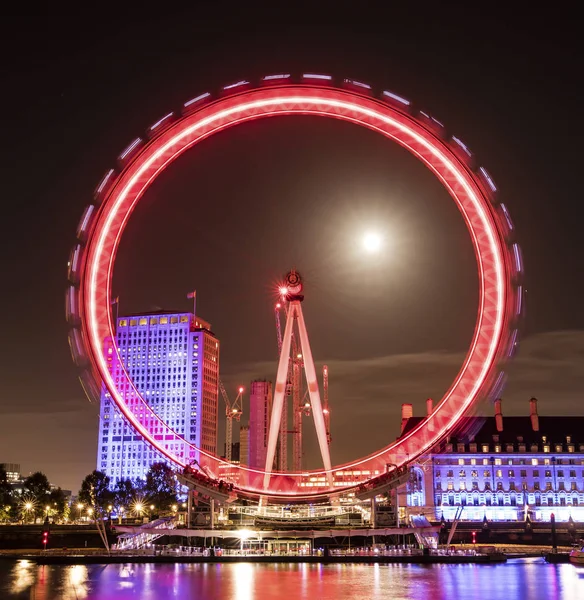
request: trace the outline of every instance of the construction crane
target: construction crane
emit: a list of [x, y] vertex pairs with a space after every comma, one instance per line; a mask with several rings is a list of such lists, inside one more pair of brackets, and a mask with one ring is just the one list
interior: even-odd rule
[[331, 441], [330, 426], [329, 394], [328, 377], [328, 366], [324, 364], [323, 369], [323, 412], [326, 430], [327, 442], [329, 446]]
[[225, 403], [226, 411], [226, 442], [225, 457], [227, 461], [231, 462], [232, 458], [233, 421], [234, 420], [240, 421], [243, 410], [243, 394], [244, 388], [240, 386], [238, 389], [238, 394], [232, 404], [229, 398], [221, 379], [219, 385]]

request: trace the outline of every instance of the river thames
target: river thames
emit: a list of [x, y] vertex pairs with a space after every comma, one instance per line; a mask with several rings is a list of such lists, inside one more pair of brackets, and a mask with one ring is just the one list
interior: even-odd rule
[[164, 598], [241, 600], [262, 599], [292, 600], [299, 599], [321, 600], [345, 598], [360, 600], [379, 598], [431, 600], [575, 600], [584, 598], [584, 568], [569, 564], [551, 565], [538, 558], [510, 560], [506, 563], [491, 565], [423, 565], [377, 564], [371, 565], [349, 564], [269, 564], [247, 563], [225, 564], [128, 564], [53, 566], [40, 566], [28, 560], [0, 561], [0, 595], [1, 599], [52, 600], [86, 599], [95, 600], [159, 600]]

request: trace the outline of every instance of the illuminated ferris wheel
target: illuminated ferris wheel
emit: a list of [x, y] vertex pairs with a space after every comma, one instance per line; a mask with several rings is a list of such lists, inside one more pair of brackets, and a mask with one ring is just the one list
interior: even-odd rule
[[[522, 261], [519, 246], [514, 241], [514, 227], [505, 204], [498, 201], [495, 183], [483, 166], [476, 168], [474, 157], [462, 140], [447, 135], [441, 123], [391, 91], [374, 92], [368, 84], [348, 79], [337, 81], [327, 75], [305, 73], [297, 78], [285, 73], [263, 77], [256, 85], [246, 80], [224, 87], [217, 98], [206, 92], [184, 103], [179, 112], [170, 112], [149, 128], [146, 137], [134, 140], [119, 156], [119, 168], [108, 171], [96, 190], [94, 201], [85, 210], [77, 232], [77, 243], [71, 253], [66, 304], [70, 344], [75, 363], [81, 368], [81, 381], [88, 394], [95, 395], [103, 383], [123, 416], [144, 439], [178, 467], [186, 467], [196, 458], [198, 466], [209, 477], [218, 477], [228, 465], [235, 490], [246, 495], [310, 499], [355, 488], [355, 481], [343, 479], [343, 472], [357, 470], [371, 474], [387, 474], [388, 468], [397, 470], [423, 454], [453, 430], [463, 415], [481, 399], [498, 393], [502, 383], [501, 363], [512, 354], [517, 343], [517, 325], [522, 309]], [[117, 385], [113, 380], [104, 351], [104, 339], [116, 339], [111, 314], [111, 284], [115, 259], [124, 228], [139, 200], [158, 175], [183, 152], [210, 136], [231, 127], [260, 118], [287, 115], [313, 115], [343, 120], [372, 130], [407, 149], [433, 173], [454, 200], [467, 226], [476, 256], [479, 279], [479, 304], [473, 337], [461, 369], [431, 414], [404, 436], [367, 456], [336, 467], [326, 463], [322, 470], [280, 473], [232, 464], [191, 444], [160, 418], [137, 390], [124, 367]], [[312, 476], [326, 482], [317, 489], [305, 485]], [[320, 423], [322, 413], [314, 416]]]

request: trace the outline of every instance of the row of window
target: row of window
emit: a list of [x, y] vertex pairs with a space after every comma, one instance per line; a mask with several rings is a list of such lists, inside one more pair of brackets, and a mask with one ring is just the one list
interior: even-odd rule
[[[516, 451], [522, 453], [529, 451], [532, 452], [540, 452], [549, 453], [553, 451], [557, 453], [566, 452], [576, 452], [576, 445], [572, 442], [565, 444], [554, 444], [552, 449], [552, 445], [548, 443], [528, 445], [524, 443], [512, 444], [505, 444], [505, 452], [512, 453]], [[472, 443], [468, 445], [468, 452], [473, 453], [479, 452], [486, 453], [492, 452], [499, 453], [503, 452], [503, 448], [502, 444], [481, 444], [479, 449], [479, 445]], [[456, 451], [453, 444], [446, 444], [445, 451], [448, 453], [455, 452], [462, 453], [467, 451], [467, 444], [456, 444]], [[579, 444], [579, 451], [584, 453], [584, 444]]]
[[129, 322], [130, 327], [140, 326], [161, 324], [162, 325], [167, 324], [185, 323], [189, 323], [189, 315], [181, 315], [180, 317], [176, 316], [168, 317], [150, 317], [150, 319], [144, 317], [140, 318], [124, 319], [120, 319], [118, 323], [118, 327], [127, 327]]
[[[562, 478], [566, 475], [564, 469], [558, 469], [555, 474], [557, 477]], [[483, 470], [483, 478], [489, 478], [493, 474], [491, 470]], [[508, 477], [515, 477], [516, 472], [514, 469], [510, 469], [506, 472]], [[525, 478], [528, 476], [528, 471], [523, 469], [519, 471], [520, 477]], [[535, 469], [530, 473], [534, 477], [540, 477], [540, 469]], [[496, 477], [503, 477], [503, 472], [501, 468], [494, 471]], [[569, 477], [575, 478], [577, 474], [576, 470], [570, 468], [569, 473]], [[479, 473], [478, 470], [472, 470], [469, 475], [473, 478], [477, 478]], [[552, 478], [552, 470], [544, 470], [544, 477]], [[459, 470], [459, 477], [463, 478], [467, 477], [467, 471], [463, 470]], [[454, 470], [448, 470], [445, 476], [450, 478], [454, 477]], [[436, 471], [436, 478], [441, 478], [441, 471]], [[581, 475], [584, 477], [584, 470]]]
[[487, 465], [493, 465], [498, 466], [503, 464], [510, 465], [530, 465], [534, 466], [543, 465], [562, 465], [567, 464], [572, 465], [579, 464], [584, 465], [584, 458], [576, 459], [565, 459], [554, 457], [536, 458], [514, 458], [510, 457], [504, 459], [500, 457], [480, 458], [474, 458], [442, 459], [438, 458], [434, 459], [434, 465], [468, 465], [473, 466], [478, 464]]
[[[466, 482], [460, 481], [458, 484], [458, 489], [455, 489], [453, 482], [449, 482], [445, 485], [439, 482], [435, 483], [435, 489], [439, 491], [464, 491], [469, 490], [476, 491], [491, 491], [491, 486], [490, 482], [484, 482], [484, 486], [482, 490], [479, 487], [479, 483], [476, 481], [471, 482], [471, 487], [467, 487]], [[544, 489], [547, 491], [566, 491], [567, 489], [565, 482], [559, 482], [554, 486], [551, 481], [547, 481]], [[536, 481], [530, 487], [527, 482], [521, 482], [521, 490], [525, 491], [530, 490], [537, 491], [541, 490], [540, 482]], [[507, 491], [518, 491], [515, 482], [511, 481], [508, 485]], [[570, 491], [578, 491], [577, 481], [569, 482], [570, 487]], [[496, 491], [505, 491], [502, 480], [496, 483]]]

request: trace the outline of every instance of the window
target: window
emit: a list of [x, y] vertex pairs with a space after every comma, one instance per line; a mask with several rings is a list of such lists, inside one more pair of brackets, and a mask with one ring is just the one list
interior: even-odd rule
[[538, 469], [537, 469], [533, 471], [533, 476], [535, 477], [539, 477], [540, 475], [540, 473]]
[[487, 470], [485, 470], [483, 476], [485, 478], [491, 477], [490, 476], [490, 472]]
[[499, 468], [496, 472], [496, 476], [498, 477], [502, 477], [502, 470], [500, 469]]
[[574, 470], [570, 470], [570, 477], [576, 477], [576, 471]]
[[154, 325], [158, 324], [158, 318], [152, 317], [150, 320], [150, 325]]
[[160, 320], [160, 324], [168, 324], [168, 317], [161, 317]]
[[533, 466], [537, 466], [539, 463], [538, 459], [537, 458], [533, 458], [531, 462], [531, 463]]
[[540, 489], [540, 485], [538, 481], [534, 482], [534, 490], [538, 490]]
[[515, 482], [510, 482], [509, 485], [509, 490], [511, 491], [515, 491]]
[[509, 470], [508, 472], [508, 476], [511, 477], [515, 477], [515, 471], [513, 470]]
[[459, 452], [463, 452], [465, 451], [465, 447], [464, 444], [457, 444], [457, 451]]
[[466, 475], [464, 470], [460, 470], [459, 475], [460, 478], [464, 478]]
[[564, 471], [562, 470], [558, 470], [557, 475], [558, 473], [558, 477], [564, 477]]
[[137, 320], [135, 319], [130, 319], [130, 326], [136, 326], [137, 322]]
[[139, 321], [139, 325], [144, 326], [142, 325], [147, 325], [147, 319], [145, 318], [140, 318]]
[[476, 478], [478, 477], [478, 471], [474, 470], [471, 473], [471, 477]]
[[556, 445], [555, 447], [555, 451], [559, 453], [560, 452], [562, 452], [562, 446], [560, 445]]
[[501, 465], [502, 463], [501, 459], [500, 458], [496, 458], [494, 462], [495, 465]]
[[128, 321], [125, 319], [123, 319], [119, 321], [119, 327], [127, 327], [127, 325]]
[[447, 477], [453, 477], [453, 470], [448, 470], [447, 475]]
[[501, 446], [500, 444], [496, 444], [495, 447], [495, 451], [496, 453], [500, 453], [501, 451]]
[[525, 478], [527, 475], [527, 471], [525, 470], [521, 470], [520, 472], [520, 476], [523, 478]]
[[472, 458], [470, 462], [471, 465], [476, 465], [476, 459], [474, 458]]
[[462, 490], [466, 490], [466, 485], [464, 481], [461, 481], [459, 484], [459, 489]]
[[487, 453], [489, 452], [489, 445], [487, 444], [483, 444], [482, 447], [482, 452]]
[[460, 465], [464, 465], [464, 460], [463, 458], [459, 458], [458, 460], [458, 464]]
[[486, 466], [486, 465], [490, 464], [489, 463], [488, 459], [484, 458], [482, 462], [482, 464]]

